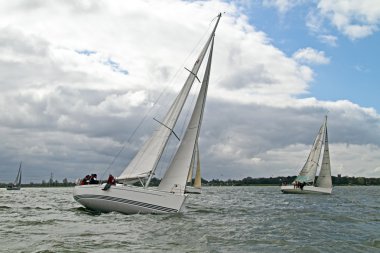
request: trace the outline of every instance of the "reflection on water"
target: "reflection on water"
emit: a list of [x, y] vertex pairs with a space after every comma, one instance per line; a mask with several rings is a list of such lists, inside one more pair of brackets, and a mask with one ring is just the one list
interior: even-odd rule
[[124, 215], [116, 213], [99, 214], [81, 207], [72, 197], [72, 188], [24, 188], [20, 191], [8, 191], [0, 188], [0, 252], [124, 252], [128, 250], [134, 252], [302, 252], [380, 252], [380, 187], [335, 187], [332, 195], [300, 195], [282, 194], [278, 187], [213, 187], [205, 188], [202, 194], [189, 197], [183, 213], [166, 215]]

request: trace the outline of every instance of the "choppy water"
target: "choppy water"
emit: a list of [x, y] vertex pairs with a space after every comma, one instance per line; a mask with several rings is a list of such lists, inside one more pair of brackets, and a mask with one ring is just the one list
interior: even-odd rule
[[205, 188], [202, 195], [189, 197], [183, 214], [167, 215], [125, 215], [114, 213], [97, 215], [87, 211], [72, 199], [72, 188], [24, 188], [20, 191], [8, 191], [0, 188], [0, 252], [7, 252], [304, 252], [380, 252], [380, 187], [336, 187], [331, 196], [291, 195], [280, 193], [279, 187], [211, 187]]

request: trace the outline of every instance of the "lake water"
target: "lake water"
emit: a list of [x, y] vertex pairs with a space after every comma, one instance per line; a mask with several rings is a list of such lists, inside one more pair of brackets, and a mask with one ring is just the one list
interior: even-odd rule
[[282, 194], [278, 187], [209, 187], [204, 189], [202, 195], [195, 195], [188, 198], [184, 212], [180, 214], [162, 215], [124, 215], [116, 213], [94, 214], [81, 207], [72, 197], [72, 188], [24, 188], [19, 191], [8, 191], [0, 188], [0, 252], [304, 252], [380, 252], [380, 186], [358, 187], [335, 187], [331, 196], [323, 195], [298, 195]]

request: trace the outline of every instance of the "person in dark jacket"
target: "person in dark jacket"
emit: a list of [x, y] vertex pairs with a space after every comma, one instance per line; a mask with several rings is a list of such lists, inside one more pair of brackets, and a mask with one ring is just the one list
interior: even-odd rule
[[112, 185], [116, 185], [116, 181], [114, 177], [113, 178], [112, 174], [110, 174], [108, 180], [107, 179], [107, 184], [105, 186], [102, 190], [108, 190], [111, 186]]

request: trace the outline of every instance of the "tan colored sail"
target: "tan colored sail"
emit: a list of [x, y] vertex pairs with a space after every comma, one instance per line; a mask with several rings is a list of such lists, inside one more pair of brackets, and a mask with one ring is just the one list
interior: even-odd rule
[[197, 161], [197, 166], [195, 179], [193, 187], [194, 186], [196, 188], [201, 188], [201, 175], [200, 166], [199, 151], [198, 144], [196, 149]]

